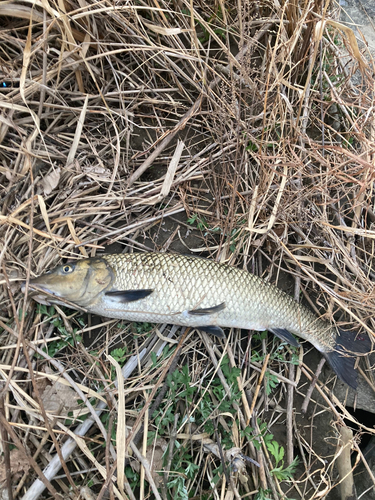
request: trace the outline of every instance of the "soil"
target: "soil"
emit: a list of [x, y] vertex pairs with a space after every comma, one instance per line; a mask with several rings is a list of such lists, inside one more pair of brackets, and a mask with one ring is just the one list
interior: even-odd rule
[[340, 5], [342, 9], [341, 21], [352, 28], [357, 36], [358, 42], [360, 47], [367, 44], [372, 54], [375, 54], [375, 3], [371, 0], [366, 1], [354, 0], [341, 0]]

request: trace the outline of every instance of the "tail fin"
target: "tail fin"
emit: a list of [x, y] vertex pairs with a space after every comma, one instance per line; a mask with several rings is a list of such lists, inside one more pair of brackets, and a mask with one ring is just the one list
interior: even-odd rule
[[356, 354], [365, 354], [371, 351], [371, 341], [367, 334], [358, 334], [352, 331], [345, 331], [340, 329], [337, 338], [335, 349], [329, 352], [323, 353], [332, 368], [340, 379], [354, 389], [357, 389], [357, 373], [354, 367], [356, 359]]

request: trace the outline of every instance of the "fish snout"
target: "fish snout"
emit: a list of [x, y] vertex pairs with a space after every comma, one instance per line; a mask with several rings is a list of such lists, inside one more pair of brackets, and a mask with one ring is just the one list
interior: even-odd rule
[[[47, 298], [43, 295], [43, 291], [44, 292], [50, 295], [57, 296], [57, 298], [60, 294], [53, 290], [47, 285], [49, 284], [43, 284], [38, 282], [39, 278], [36, 278], [29, 281], [28, 290], [28, 291], [33, 298], [38, 301], [38, 297], [42, 297]], [[25, 281], [21, 283], [21, 290], [24, 294], [25, 293], [26, 289], [26, 281]]]
[[[53, 296], [57, 297], [59, 295], [53, 292], [46, 286], [38, 283], [34, 283], [34, 280], [30, 280], [28, 288], [29, 297], [38, 303], [43, 304], [49, 306], [55, 303], [61, 303], [54, 299]], [[26, 282], [21, 282], [21, 290], [24, 294], [26, 290]]]

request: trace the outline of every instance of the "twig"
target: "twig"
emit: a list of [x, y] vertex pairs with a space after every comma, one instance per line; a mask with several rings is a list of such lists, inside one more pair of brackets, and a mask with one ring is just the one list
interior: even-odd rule
[[128, 183], [128, 187], [132, 186], [132, 185], [151, 165], [154, 161], [168, 145], [178, 132], [184, 128], [192, 116], [200, 109], [203, 99], [203, 93], [197, 100], [191, 108], [186, 112], [172, 131], [169, 131], [165, 138], [162, 141], [144, 162], [129, 178]]
[[[36, 383], [34, 372], [29, 353], [27, 349], [24, 349], [24, 353], [33, 387], [38, 401], [39, 407], [43, 417], [45, 425], [52, 440], [62, 463], [62, 466], [69, 482], [73, 490], [77, 491], [75, 484], [70, 475], [69, 470], [62, 456], [60, 446], [46, 413], [39, 389]], [[25, 317], [24, 310], [20, 322], [16, 319], [19, 335], [19, 342], [17, 343], [17, 347], [21, 344], [25, 345], [29, 344], [26, 340], [23, 333]], [[14, 313], [15, 318], [17, 318], [17, 312], [14, 304], [12, 295], [10, 293], [10, 299]], [[4, 276], [10, 289], [6, 271], [4, 268]], [[31, 226], [32, 228], [33, 219], [31, 216]], [[39, 350], [35, 345], [32, 349]], [[26, 295], [23, 302], [26, 303]], [[33, 463], [37, 462], [32, 458]], [[33, 205], [31, 205], [31, 212], [33, 208]]]
[[[6, 486], [9, 500], [13, 500], [12, 481], [12, 476], [10, 455], [10, 451], [7, 431], [4, 426], [0, 426], [0, 434], [3, 452], [4, 458], [4, 463], [6, 475]], [[0, 412], [5, 421], [4, 394], [0, 398]]]
[[167, 486], [169, 475], [170, 469], [172, 462], [173, 458], [173, 454], [177, 433], [177, 425], [179, 417], [179, 414], [176, 414], [174, 418], [174, 423], [172, 431], [170, 437], [168, 451], [168, 457], [166, 465], [164, 470], [163, 477], [164, 491], [167, 492]]
[[[294, 387], [290, 384], [287, 388], [287, 406], [286, 419], [287, 441], [287, 464], [290, 465], [294, 460], [293, 431], [294, 405], [293, 406]], [[292, 382], [294, 382], [295, 372], [295, 367], [292, 363], [289, 366], [289, 377]]]
[[[154, 401], [149, 410], [149, 419], [151, 420], [154, 413], [159, 407], [165, 395], [169, 388], [169, 385], [167, 381], [165, 381]], [[170, 366], [168, 374], [173, 374], [177, 367], [181, 352], [181, 348], [179, 348], [173, 361]], [[141, 427], [137, 433], [133, 440], [134, 444], [138, 446], [143, 436], [144, 430], [143, 423]]]
[[[129, 177], [128, 184], [129, 188], [147, 169], [167, 146], [177, 133], [179, 131], [184, 128], [192, 116], [194, 116], [197, 111], [202, 105], [204, 94], [202, 93], [193, 105], [184, 115], [172, 131], [170, 131], [160, 144], [141, 166]], [[233, 60], [239, 62], [249, 50], [268, 30], [272, 23], [266, 23], [257, 33], [253, 38], [249, 44], [244, 46], [239, 52]], [[221, 77], [216, 77], [210, 84], [208, 88], [210, 90], [214, 89], [221, 79]], [[231, 70], [231, 64], [228, 64], [223, 70]]]
[[301, 407], [301, 413], [304, 414], [308, 411], [307, 410], [311, 396], [316, 384], [322, 369], [326, 361], [324, 357], [322, 357], [318, 365], [313, 378], [311, 382], [308, 390], [304, 399], [303, 403]]
[[261, 386], [264, 377], [267, 369], [268, 361], [270, 357], [270, 354], [267, 354], [264, 359], [263, 364], [262, 370], [258, 379], [257, 385], [255, 390], [255, 394], [254, 394], [252, 403], [250, 409], [250, 416], [247, 422], [247, 425], [249, 425], [250, 419], [253, 414], [253, 413], [258, 396]]
[[162, 500], [162, 499], [158, 491], [153, 478], [150, 470], [150, 466], [148, 460], [144, 457], [142, 455], [132, 441], [131, 443], [130, 441], [130, 446], [137, 459], [139, 460], [143, 467], [144, 468], [147, 479], [152, 489], [154, 495], [157, 500]]
[[158, 381], [153, 388], [149, 397], [139, 414], [126, 440], [126, 449], [132, 440], [134, 434], [143, 417], [145, 412], [147, 411], [156, 392], [160, 386], [168, 372], [174, 360], [179, 353], [179, 350], [185, 339], [187, 335], [191, 328], [187, 328], [181, 336], [178, 346], [163, 370]]
[[[110, 477], [110, 446], [113, 426], [114, 420], [114, 415], [113, 411], [112, 411], [109, 418], [108, 425], [108, 438], [106, 442], [105, 456], [105, 460], [107, 477]], [[114, 500], [113, 486], [113, 482], [111, 480], [109, 483], [109, 494], [110, 500]]]

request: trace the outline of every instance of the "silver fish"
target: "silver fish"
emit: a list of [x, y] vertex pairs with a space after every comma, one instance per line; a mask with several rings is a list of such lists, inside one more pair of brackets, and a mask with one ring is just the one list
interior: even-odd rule
[[[104, 255], [100, 257], [80, 260], [62, 265], [50, 272], [30, 281], [30, 287], [42, 293], [34, 299], [50, 303], [61, 303], [60, 299], [68, 300], [71, 307], [83, 308], [89, 312], [111, 318], [117, 318], [132, 321], [158, 323], [164, 322], [192, 327], [220, 337], [225, 336], [221, 327], [233, 327], [260, 331], [269, 330], [283, 340], [295, 346], [299, 345], [292, 333], [309, 341], [324, 355], [337, 375], [351, 387], [357, 388], [357, 374], [354, 368], [355, 358], [353, 353], [368, 353], [372, 347], [368, 335], [357, 335], [353, 332], [340, 330], [329, 322], [321, 319], [309, 309], [299, 304], [290, 296], [275, 286], [244, 270], [203, 258], [183, 255], [150, 252], [142, 253]], [[42, 297], [43, 291], [53, 296]]]

